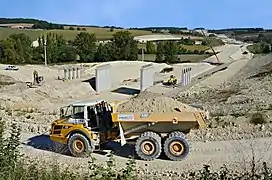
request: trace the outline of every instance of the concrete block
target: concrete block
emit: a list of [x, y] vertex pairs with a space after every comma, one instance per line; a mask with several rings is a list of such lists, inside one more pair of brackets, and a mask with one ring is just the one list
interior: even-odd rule
[[96, 81], [96, 92], [99, 93], [103, 91], [107, 91], [111, 89], [112, 84], [111, 83], [111, 74], [110, 69], [111, 71], [111, 66], [108, 64], [104, 64], [106, 65], [101, 65], [97, 67], [95, 71]]
[[76, 68], [74, 66], [72, 69], [72, 79], [76, 79]]
[[182, 86], [186, 86], [191, 83], [191, 67], [187, 68], [182, 69], [181, 74], [181, 82]]
[[79, 78], [80, 78], [80, 67], [77, 67], [76, 70], [76, 77]]
[[68, 68], [68, 79], [71, 80], [72, 78], [72, 72], [71, 68]]
[[67, 79], [67, 71], [69, 71], [65, 68], [63, 69], [64, 75], [64, 79]]
[[153, 86], [154, 80], [154, 74], [153, 65], [151, 64], [147, 64], [149, 65], [145, 65], [141, 67], [140, 74], [140, 90], [141, 92], [152, 86]]

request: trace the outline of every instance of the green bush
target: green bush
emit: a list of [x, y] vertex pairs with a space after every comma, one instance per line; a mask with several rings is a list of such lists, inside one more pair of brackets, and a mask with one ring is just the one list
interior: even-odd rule
[[[72, 168], [61, 169], [61, 167], [59, 164], [55, 163], [48, 164], [48, 162], [44, 163], [40, 162], [36, 160], [28, 160], [19, 152], [18, 148], [20, 144], [20, 128], [15, 125], [17, 124], [12, 124], [10, 132], [8, 137], [4, 137], [4, 131], [5, 127], [4, 123], [0, 117], [0, 180], [27, 180], [31, 179], [40, 180], [78, 180], [82, 179], [108, 180], [113, 179], [126, 180], [130, 180], [137, 179], [136, 173], [135, 162], [132, 158], [129, 160], [126, 167], [120, 171], [118, 171], [114, 160], [112, 154], [111, 154], [105, 166], [96, 164], [93, 157], [89, 163], [89, 169], [86, 169], [86, 173], [78, 173], [74, 172]], [[45, 167], [44, 164], [47, 164]]]
[[167, 68], [163, 68], [160, 72], [161, 73], [167, 73], [173, 71], [175, 69], [172, 67], [165, 67]]
[[184, 177], [189, 180], [218, 180], [216, 179], [223, 180], [235, 180], [233, 179], [252, 180], [262, 179], [265, 180], [271, 180], [272, 176], [272, 174], [270, 170], [268, 168], [266, 163], [264, 162], [262, 166], [261, 172], [257, 173], [256, 169], [254, 168], [256, 165], [254, 162], [252, 165], [253, 168], [247, 171], [247, 170], [240, 172], [235, 171], [228, 169], [224, 164], [218, 172], [211, 172], [210, 167], [209, 165], [204, 165], [203, 169], [197, 172], [192, 172], [188, 174], [188, 175]]
[[251, 116], [250, 123], [257, 125], [258, 124], [265, 124], [266, 122], [266, 120], [264, 116], [262, 115], [264, 114], [262, 114], [258, 112], [259, 113], [255, 113]]

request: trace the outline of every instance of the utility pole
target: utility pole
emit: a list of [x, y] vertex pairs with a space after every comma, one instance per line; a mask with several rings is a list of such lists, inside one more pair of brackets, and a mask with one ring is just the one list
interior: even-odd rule
[[47, 65], [47, 54], [46, 47], [46, 43], [45, 41], [44, 48], [44, 63], [46, 67]]
[[142, 47], [142, 61], [144, 61], [144, 49]]

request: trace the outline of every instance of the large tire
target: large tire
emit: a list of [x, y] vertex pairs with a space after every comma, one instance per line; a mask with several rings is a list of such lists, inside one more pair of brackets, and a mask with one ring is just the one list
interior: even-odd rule
[[181, 132], [172, 132], [166, 139], [164, 143], [164, 152], [167, 157], [171, 160], [175, 161], [179, 161], [183, 160], [187, 158], [190, 152], [190, 145], [184, 134]]
[[79, 133], [76, 133], [71, 135], [68, 141], [68, 148], [71, 154], [76, 157], [87, 157], [88, 155], [89, 152], [90, 154], [93, 150], [93, 149], [88, 140], [85, 136]]
[[144, 160], [149, 161], [153, 160], [159, 157], [162, 151], [161, 141], [161, 137], [157, 134], [153, 132], [144, 132], [144, 133], [140, 135], [140, 136], [137, 140], [135, 146], [135, 150], [137, 154], [140, 158]]

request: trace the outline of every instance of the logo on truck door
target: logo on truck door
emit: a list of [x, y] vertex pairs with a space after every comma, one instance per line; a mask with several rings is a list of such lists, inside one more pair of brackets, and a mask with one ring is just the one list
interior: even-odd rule
[[118, 114], [118, 120], [134, 120], [134, 115], [132, 114]]
[[140, 118], [148, 118], [150, 114], [151, 113], [142, 113], [140, 116]]

